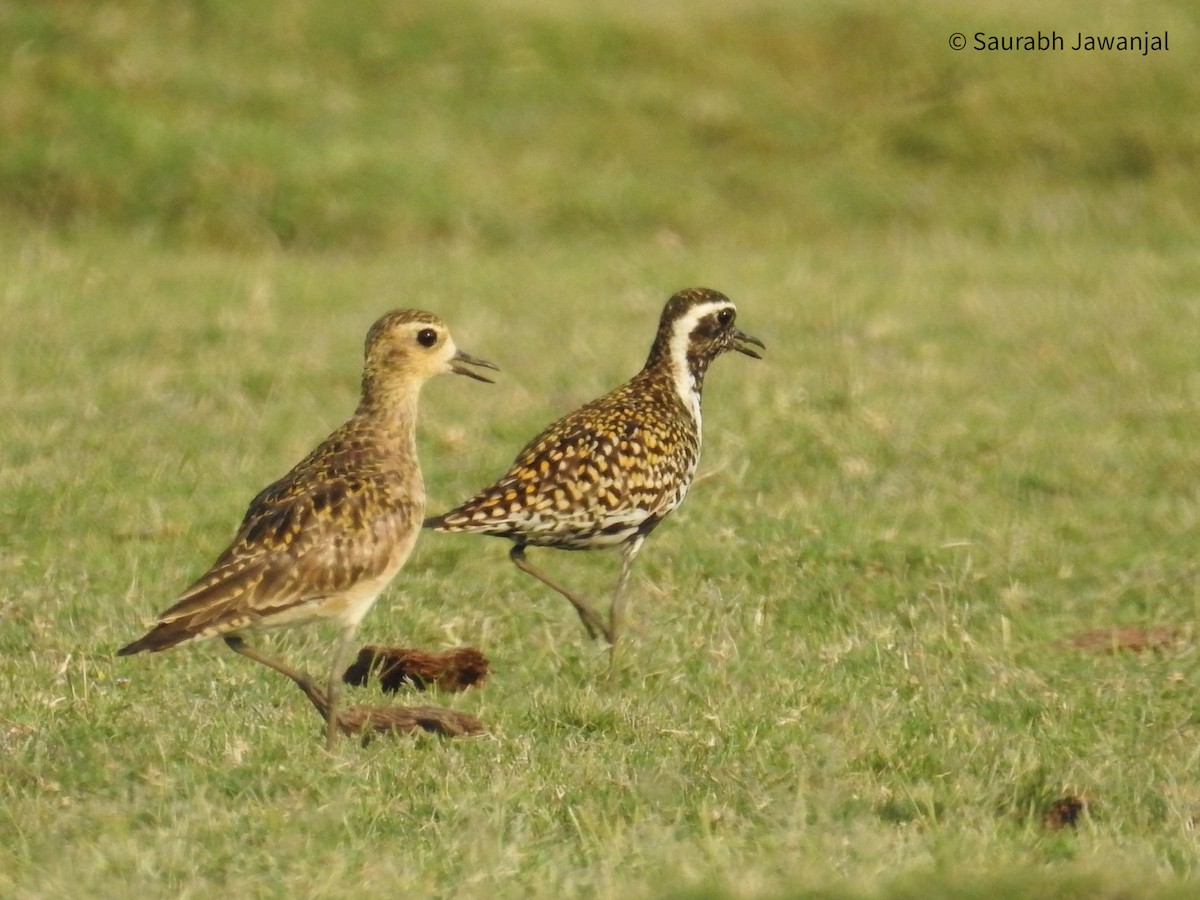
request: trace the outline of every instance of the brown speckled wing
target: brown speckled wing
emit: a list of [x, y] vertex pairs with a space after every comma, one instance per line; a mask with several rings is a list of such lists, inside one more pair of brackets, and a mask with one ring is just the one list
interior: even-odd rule
[[414, 493], [394, 472], [359, 461], [351, 474], [335, 474], [340, 468], [337, 464], [321, 466], [319, 472], [296, 470], [260, 493], [251, 504], [234, 541], [207, 572], [180, 596], [175, 604], [158, 618], [160, 623], [146, 638], [146, 649], [162, 649], [181, 642], [233, 631], [294, 608], [296, 614], [287, 621], [304, 621], [303, 605], [352, 590], [358, 585], [383, 577], [403, 562], [424, 513], [420, 490]]

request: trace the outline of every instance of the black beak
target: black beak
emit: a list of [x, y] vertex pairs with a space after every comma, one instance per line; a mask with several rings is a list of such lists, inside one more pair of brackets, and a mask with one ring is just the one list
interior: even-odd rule
[[471, 370], [466, 366], [475, 366], [498, 371], [498, 367], [492, 363], [465, 353], [459, 350], [451, 360], [450, 367], [454, 373], [464, 375], [486, 383], [494, 383], [492, 379]]
[[765, 346], [761, 340], [755, 337], [751, 336], [739, 331], [732, 332], [732, 349], [745, 355], [758, 359], [762, 358], [760, 354], [746, 345], [753, 345], [765, 350]]

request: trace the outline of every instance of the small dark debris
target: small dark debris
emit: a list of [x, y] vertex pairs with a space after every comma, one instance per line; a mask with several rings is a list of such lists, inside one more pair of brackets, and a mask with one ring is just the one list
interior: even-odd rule
[[[346, 735], [360, 734], [365, 744], [373, 734], [411, 734], [425, 732], [451, 737], [481, 734], [486, 731], [479, 719], [471, 715], [443, 708], [430, 706], [410, 707], [381, 707], [358, 705], [338, 712], [338, 728]], [[297, 682], [323, 719], [328, 720], [329, 706], [326, 693], [309, 677], [306, 681]]]
[[345, 734], [362, 734], [365, 741], [371, 734], [401, 733], [406, 734], [426, 732], [448, 737], [476, 735], [486, 731], [479, 719], [471, 715], [443, 708], [430, 706], [412, 707], [387, 707], [355, 706], [339, 714], [339, 727]]
[[460, 647], [439, 654], [413, 648], [384, 647], [369, 645], [361, 649], [356, 660], [344, 673], [342, 681], [355, 686], [364, 686], [369, 682], [372, 672], [376, 672], [381, 688], [387, 692], [394, 693], [406, 687], [423, 690], [434, 684], [442, 690], [455, 692], [482, 685], [488, 678], [490, 662], [480, 651], [471, 647]]
[[1079, 817], [1086, 812], [1087, 804], [1085, 798], [1069, 795], [1053, 802], [1043, 815], [1042, 825], [1049, 830], [1059, 830], [1069, 827], [1076, 830]]

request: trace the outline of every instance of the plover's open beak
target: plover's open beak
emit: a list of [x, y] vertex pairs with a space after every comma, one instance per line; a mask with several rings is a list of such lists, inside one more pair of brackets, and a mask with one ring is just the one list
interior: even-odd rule
[[762, 358], [760, 354], [746, 345], [754, 345], [765, 350], [765, 346], [762, 341], [755, 337], [746, 334], [740, 331], [734, 331], [732, 337], [732, 349], [733, 349], [745, 355], [758, 359]]
[[498, 366], [492, 363], [465, 353], [459, 350], [450, 361], [450, 368], [454, 373], [464, 375], [483, 382], [494, 383], [493, 379], [489, 378], [470, 369], [466, 366], [475, 366], [498, 371]]

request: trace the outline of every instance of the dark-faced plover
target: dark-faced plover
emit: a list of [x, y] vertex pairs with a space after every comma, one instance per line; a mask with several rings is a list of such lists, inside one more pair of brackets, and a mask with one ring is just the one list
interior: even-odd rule
[[[682, 502], [695, 476], [701, 445], [701, 393], [706, 372], [714, 359], [730, 349], [760, 359], [753, 347], [764, 348], [761, 341], [736, 329], [736, 307], [725, 295], [713, 290], [697, 287], [674, 294], [666, 304], [645, 367], [627, 383], [556, 421], [526, 445], [504, 476], [449, 512], [426, 520], [426, 527], [445, 532], [470, 532], [509, 538], [514, 544], [509, 556], [517, 566], [562, 594], [572, 603], [590, 637], [602, 635], [614, 646], [620, 633], [623, 595], [632, 564], [647, 535]], [[575, 550], [620, 548], [622, 563], [607, 622], [582, 598], [535, 569], [524, 554], [528, 546]]]

